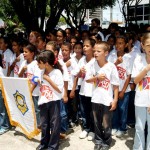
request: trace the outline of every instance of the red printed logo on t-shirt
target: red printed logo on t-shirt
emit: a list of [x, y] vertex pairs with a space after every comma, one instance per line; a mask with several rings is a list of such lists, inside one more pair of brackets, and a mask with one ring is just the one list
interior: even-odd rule
[[44, 96], [46, 99], [51, 100], [53, 99], [53, 93], [50, 87], [46, 85], [42, 85], [40, 88], [41, 96]]
[[123, 80], [125, 79], [125, 75], [126, 71], [125, 69], [119, 66], [117, 66], [117, 69], [119, 74], [119, 78]]
[[15, 65], [14, 70], [14, 74], [18, 75], [19, 70], [19, 66], [17, 65]]
[[111, 81], [107, 78], [104, 79], [106, 80], [100, 81], [99, 81], [97, 86], [105, 89], [106, 90], [108, 90], [110, 82]]
[[25, 73], [25, 77], [31, 80], [33, 78], [33, 74], [29, 73]]

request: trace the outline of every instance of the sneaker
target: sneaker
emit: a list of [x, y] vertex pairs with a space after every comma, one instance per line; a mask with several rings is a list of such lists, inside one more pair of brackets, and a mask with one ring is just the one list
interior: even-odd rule
[[99, 150], [109, 150], [109, 146], [107, 145], [103, 145], [101, 149]]
[[112, 136], [116, 135], [117, 129], [112, 129], [112, 133], [111, 131]]
[[97, 144], [95, 144], [94, 149], [95, 150], [101, 150], [102, 146], [103, 145]]
[[88, 135], [87, 140], [90, 141], [94, 140], [95, 136], [95, 133], [91, 132], [89, 132]]
[[7, 132], [8, 131], [10, 130], [8, 129], [0, 128], [0, 135], [1, 135]]
[[124, 136], [123, 135], [125, 134], [125, 131], [121, 131], [119, 129], [116, 133], [116, 137], [120, 138]]
[[84, 130], [80, 133], [79, 138], [82, 139], [83, 139], [87, 137], [88, 134], [89, 133]]

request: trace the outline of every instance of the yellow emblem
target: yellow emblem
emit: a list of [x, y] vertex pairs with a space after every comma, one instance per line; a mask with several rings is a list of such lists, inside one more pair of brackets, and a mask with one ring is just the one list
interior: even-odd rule
[[18, 109], [20, 110], [23, 115], [28, 111], [28, 108], [25, 100], [25, 96], [20, 93], [18, 93], [20, 92], [16, 90], [16, 93], [14, 94], [13, 95], [15, 99]]

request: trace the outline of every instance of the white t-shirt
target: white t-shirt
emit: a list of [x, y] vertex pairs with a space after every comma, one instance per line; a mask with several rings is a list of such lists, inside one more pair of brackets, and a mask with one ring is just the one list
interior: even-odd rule
[[110, 104], [113, 100], [113, 85], [115, 85], [119, 86], [119, 79], [118, 72], [116, 67], [113, 63], [109, 62], [105, 64], [102, 68], [98, 65], [97, 61], [95, 61], [91, 68], [90, 70], [89, 68], [90, 73], [86, 73], [89, 74], [89, 78], [92, 78], [90, 77], [102, 74], [105, 74], [106, 77], [105, 80], [101, 81], [97, 81], [96, 83], [93, 83], [94, 85], [92, 97], [92, 101], [93, 103], [97, 103], [102, 104], [106, 106], [110, 106]]
[[[9, 66], [12, 64], [13, 60], [13, 52], [9, 49], [8, 49], [4, 52], [3, 52], [2, 56], [3, 54], [2, 62], [3, 66], [3, 70], [4, 76], [7, 76], [8, 69], [8, 65]], [[12, 76], [12, 75], [13, 74], [9, 75]]]
[[[145, 77], [136, 85], [136, 89], [135, 102], [135, 106], [144, 107], [149, 107], [150, 105], [150, 70]], [[148, 65], [146, 61], [146, 58], [145, 53], [142, 53], [142, 54], [136, 57], [134, 61], [132, 73], [132, 78], [134, 78]]]
[[[123, 60], [124, 61], [116, 66], [118, 71], [120, 83], [119, 87], [119, 91], [122, 91], [124, 85], [128, 75], [131, 75], [132, 70], [132, 66], [133, 66], [131, 63], [131, 56], [128, 54], [124, 54], [122, 58]], [[109, 55], [108, 60], [109, 61], [113, 63], [115, 63], [118, 57], [117, 56], [117, 51], [114, 51]], [[127, 92], [131, 91], [130, 86], [129, 84], [125, 92]]]
[[72, 59], [69, 60], [71, 64], [68, 68], [67, 66], [69, 77], [68, 86], [68, 90], [72, 90], [74, 82], [75, 76], [78, 74], [79, 70], [77, 70], [77, 61], [76, 63], [75, 59], [70, 58]]
[[[62, 93], [58, 93], [49, 83], [49, 82], [43, 79], [43, 77], [42, 75], [41, 81], [40, 94], [41, 92], [40, 97], [38, 102], [38, 106], [39, 105], [50, 102], [50, 101], [54, 101], [61, 100], [62, 98], [62, 96], [63, 92]], [[49, 73], [48, 77], [49, 76], [52, 81], [56, 84], [60, 91], [63, 91], [64, 82], [63, 79], [62, 72], [61, 74], [60, 70], [56, 69], [54, 69]]]
[[58, 61], [62, 67], [63, 73], [63, 77], [64, 81], [69, 81], [69, 75], [66, 65], [62, 59], [58, 60]]
[[[18, 77], [19, 69], [21, 65], [24, 60], [24, 58], [23, 54], [21, 54], [17, 57], [19, 57], [20, 61], [16, 62], [15, 66], [13, 70], [13, 75], [14, 77]], [[16, 52], [13, 56], [13, 63], [16, 58]]]
[[[87, 76], [86, 72], [81, 78], [82, 78], [81, 86], [79, 94], [87, 97], [92, 97], [92, 93], [93, 85], [92, 83], [87, 83], [86, 80], [86, 74]], [[92, 58], [87, 64], [86, 57], [85, 57], [79, 61], [78, 66], [79, 64], [79, 68], [80, 70], [83, 66], [85, 69], [87, 73], [89, 68], [90, 69], [95, 60], [95, 58]]]
[[[38, 61], [34, 60], [29, 64], [28, 65], [26, 60], [24, 60], [21, 65], [19, 70], [19, 74], [20, 72], [24, 66], [27, 66], [27, 70], [25, 72], [23, 76], [24, 78], [28, 78], [29, 80], [33, 80], [31, 79], [35, 76], [38, 76], [40, 80], [41, 76], [42, 70], [40, 70], [37, 64], [37, 62]], [[37, 85], [33, 91], [32, 96], [39, 96], [39, 86]]]

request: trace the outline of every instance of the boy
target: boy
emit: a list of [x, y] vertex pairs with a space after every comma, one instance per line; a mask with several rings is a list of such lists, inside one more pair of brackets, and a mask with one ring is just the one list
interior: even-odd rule
[[127, 129], [127, 116], [128, 110], [129, 96], [131, 89], [129, 84], [131, 79], [132, 63], [130, 55], [124, 52], [126, 51], [128, 42], [125, 36], [121, 35], [121, 36], [116, 37], [116, 45], [115, 43], [116, 50], [111, 53], [108, 58], [108, 62], [109, 61], [115, 64], [117, 68], [119, 76], [119, 91], [117, 108], [114, 112], [113, 116], [112, 125], [113, 131], [112, 129], [112, 134], [115, 135], [120, 138], [126, 133]]
[[109, 52], [110, 47], [106, 42], [102, 42], [100, 43], [95, 45], [94, 48], [94, 53], [95, 61], [93, 65], [87, 74], [88, 74], [87, 80], [85, 81], [89, 82], [93, 82], [96, 83], [93, 91], [92, 98], [92, 110], [94, 118], [95, 141], [95, 145], [94, 150], [108, 150], [112, 140], [111, 135], [111, 127], [112, 111], [116, 109], [118, 97], [118, 93], [119, 79], [116, 67], [113, 63], [107, 62], [106, 58]]

